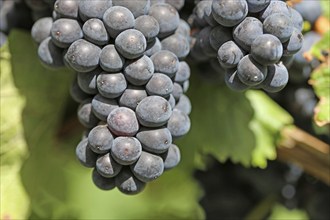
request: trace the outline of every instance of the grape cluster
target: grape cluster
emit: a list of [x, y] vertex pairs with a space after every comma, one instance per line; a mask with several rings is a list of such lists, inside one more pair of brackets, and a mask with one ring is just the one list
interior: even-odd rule
[[[177, 9], [170, 4], [147, 0], [132, 1], [128, 0], [95, 0], [91, 1], [57, 0], [54, 4], [53, 17], [44, 17], [35, 22], [31, 31], [33, 39], [39, 44], [38, 51], [39, 58], [43, 64], [51, 68], [66, 66], [76, 72], [76, 78], [71, 87], [70, 92], [73, 99], [80, 103], [77, 113], [79, 121], [87, 129], [76, 149], [76, 156], [83, 165], [94, 169], [92, 176], [93, 181], [100, 189], [109, 190], [116, 187], [125, 194], [136, 194], [142, 191], [147, 183], [156, 179], [165, 171], [174, 167], [180, 162], [180, 150], [172, 141], [185, 135], [190, 130], [190, 118], [191, 104], [189, 98], [184, 94], [189, 86], [190, 69], [187, 63], [183, 60], [188, 54], [190, 50], [189, 40], [190, 28], [186, 22], [180, 19]], [[182, 5], [174, 5], [179, 9]]]
[[189, 20], [194, 29], [193, 47], [191, 50], [191, 56], [194, 60], [201, 61], [217, 60], [219, 62], [217, 69], [225, 73], [224, 79], [229, 88], [240, 91], [248, 89], [263, 89], [268, 92], [277, 92], [284, 88], [288, 81], [289, 75], [285, 65], [288, 61], [293, 59], [293, 55], [299, 51], [302, 46], [303, 40], [302, 30], [303, 20], [300, 14], [294, 9], [288, 6], [285, 2], [276, 0], [205, 0], [197, 2], [192, 15]]

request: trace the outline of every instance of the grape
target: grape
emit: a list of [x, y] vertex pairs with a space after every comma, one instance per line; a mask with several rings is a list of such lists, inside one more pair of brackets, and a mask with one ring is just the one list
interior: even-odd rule
[[51, 37], [47, 37], [47, 38], [43, 40], [40, 44], [38, 48], [38, 56], [40, 60], [45, 66], [53, 68], [58, 68], [63, 66], [64, 65], [62, 55], [62, 49], [53, 44]]
[[157, 37], [156, 37], [154, 41], [148, 43], [147, 45], [146, 52], [145, 50], [144, 55], [149, 56], [147, 57], [151, 57], [154, 54], [160, 51], [161, 49], [161, 43]]
[[127, 87], [127, 83], [125, 78], [123, 74], [121, 73], [112, 73], [102, 72], [97, 78], [97, 86], [99, 93], [103, 96], [107, 98], [114, 98], [118, 97], [124, 92]]
[[150, 0], [140, 0], [136, 1], [128, 0], [112, 0], [113, 5], [116, 6], [122, 6], [130, 10], [133, 14], [135, 18], [139, 17], [140, 16], [148, 14], [148, 13], [150, 6]]
[[165, 3], [165, 0], [150, 0], [150, 5], [152, 6], [156, 4], [163, 3]]
[[292, 65], [294, 60], [294, 56], [293, 55], [290, 55], [286, 56], [282, 56], [281, 60], [280, 60], [286, 68], [290, 68]]
[[176, 166], [177, 166], [181, 159], [181, 156], [179, 148], [176, 145], [172, 144], [171, 144], [167, 152], [162, 155], [164, 162], [164, 170], [168, 170], [174, 168]]
[[146, 97], [147, 97], [147, 93], [144, 89], [143, 87], [138, 87], [129, 85], [120, 98], [119, 101], [120, 106], [125, 107], [127, 107], [133, 110], [135, 110], [138, 104]]
[[122, 32], [116, 37], [115, 42], [116, 49], [121, 53], [121, 55], [128, 59], [133, 59], [137, 58], [143, 54], [145, 50], [147, 45], [146, 40], [143, 34], [139, 31], [133, 29], [129, 29]]
[[98, 69], [95, 70], [87, 73], [77, 73], [77, 79], [79, 87], [86, 93], [89, 94], [97, 94], [97, 87], [96, 80], [98, 76], [102, 70]]
[[100, 56], [100, 65], [103, 70], [110, 72], [116, 72], [120, 71], [123, 67], [125, 62], [125, 60], [118, 52], [113, 44], [109, 44], [111, 45], [106, 45], [102, 50]]
[[178, 138], [183, 136], [189, 132], [191, 124], [190, 120], [188, 116], [188, 115], [177, 109], [174, 109], [170, 118], [168, 121], [167, 126], [171, 133], [173, 138]]
[[190, 49], [190, 45], [188, 40], [185, 36], [178, 34], [174, 34], [165, 38], [161, 41], [162, 49], [163, 50], [167, 50], [172, 52], [180, 59], [185, 58], [189, 53]]
[[88, 140], [87, 138], [83, 138], [79, 143], [76, 148], [76, 156], [77, 158], [83, 166], [91, 168], [95, 167], [95, 165], [97, 158], [97, 154], [94, 153], [88, 146]]
[[188, 97], [184, 94], [182, 94], [179, 99], [174, 108], [175, 109], [179, 110], [184, 113], [188, 115], [191, 113], [191, 109], [192, 109], [191, 103]]
[[86, 99], [91, 97], [90, 96], [90, 95], [84, 92], [79, 86], [77, 80], [77, 78], [75, 78], [75, 79], [72, 83], [70, 89], [70, 95], [73, 99], [75, 101], [79, 103], [80, 103]]
[[79, 1], [73, 0], [57, 0], [54, 5], [54, 10], [60, 17], [65, 18], [69, 18], [78, 19], [78, 7]]
[[227, 69], [225, 73], [225, 82], [228, 87], [229, 88], [234, 91], [244, 91], [248, 89], [249, 87], [249, 86], [241, 82], [237, 75], [237, 70], [235, 69]]
[[115, 135], [120, 136], [134, 136], [137, 132], [139, 129], [139, 124], [136, 116], [134, 111], [128, 108], [124, 107], [119, 107], [110, 112], [110, 113], [107, 119], [107, 122], [110, 129]]
[[34, 41], [39, 44], [48, 37], [50, 36], [50, 31], [52, 27], [53, 21], [54, 20], [50, 17], [44, 17], [46, 18], [42, 18], [35, 22], [31, 30], [31, 35]]
[[154, 73], [150, 80], [149, 81], [146, 85], [146, 90], [149, 95], [156, 95], [161, 96], [165, 98], [169, 96], [173, 91], [173, 83], [172, 81], [167, 75], [159, 73]]
[[264, 34], [256, 38], [253, 42], [251, 48], [251, 54], [254, 59], [261, 64], [266, 65], [268, 65], [276, 63], [279, 61], [283, 54], [283, 47], [279, 39], [272, 35], [268, 34]]
[[85, 39], [97, 45], [101, 46], [105, 45], [109, 41], [109, 37], [105, 27], [103, 23], [100, 19], [94, 18], [87, 20], [84, 24], [82, 28], [84, 36]]
[[111, 156], [110, 153], [108, 153], [106, 154], [98, 157], [98, 158], [96, 162], [96, 168], [99, 174], [103, 176], [103, 177], [110, 178], [115, 176], [121, 171], [122, 167], [122, 166], [115, 161]]
[[310, 31], [304, 35], [304, 39], [302, 48], [293, 56], [295, 57], [294, 61], [297, 65], [294, 66], [298, 66], [305, 65], [308, 63], [306, 59], [304, 58], [303, 53], [309, 50], [312, 46], [313, 45], [321, 39], [321, 36], [317, 33], [313, 31]]
[[98, 169], [94, 169], [92, 173], [92, 179], [94, 184], [99, 188], [103, 190], [110, 190], [115, 188], [116, 187], [115, 180], [114, 178], [106, 178], [99, 174], [97, 170]]
[[296, 4], [294, 4], [294, 9], [298, 11], [300, 13], [304, 20], [306, 20], [312, 24], [313, 25], [318, 18], [318, 17], [322, 15], [322, 8], [320, 3], [322, 2], [318, 1], [309, 1], [303, 0], [305, 1], [301, 1]]
[[265, 33], [268, 33], [273, 35], [277, 37], [282, 43], [287, 41], [290, 37], [292, 34], [293, 30], [293, 26], [291, 20], [291, 18], [286, 15], [282, 13], [276, 13], [267, 17], [263, 23], [263, 28]]
[[176, 101], [173, 95], [171, 93], [168, 98], [167, 99], [167, 100], [169, 103], [172, 109], [175, 107]]
[[168, 101], [165, 99], [159, 96], [149, 96], [145, 98], [138, 104], [138, 105], [136, 109], [136, 114], [139, 121], [141, 125], [148, 127], [158, 127], [163, 125], [166, 124], [170, 117], [172, 113], [172, 109]]
[[299, 51], [302, 47], [303, 43], [303, 36], [301, 32], [297, 29], [295, 28], [294, 27], [293, 32], [289, 40], [283, 44], [283, 54], [287, 56], [288, 55], [293, 55]]
[[244, 0], [213, 0], [212, 5], [212, 13], [215, 20], [220, 24], [227, 27], [231, 27], [236, 25], [240, 23], [247, 15], [248, 11], [248, 6], [246, 1]]
[[[216, 26], [217, 24], [217, 23], [213, 17], [212, 12], [212, 0], [206, 0], [198, 2], [194, 9], [194, 13], [197, 17], [198, 21], [197, 21], [199, 24], [204, 23], [204, 24], [206, 23], [210, 25], [211, 26]], [[206, 25], [201, 25], [204, 26]]]
[[270, 4], [271, 0], [246, 0], [248, 5], [248, 8], [249, 12], [254, 13], [261, 12], [263, 10]]
[[106, 10], [106, 11], [103, 16], [103, 21], [107, 30], [112, 38], [116, 38], [120, 32], [121, 33], [123, 31], [134, 27], [134, 17], [131, 11], [128, 9], [124, 7], [120, 6], [113, 6]]
[[114, 99], [110, 99], [103, 97], [99, 94], [98, 94], [93, 98], [92, 103], [92, 110], [96, 117], [103, 121], [107, 121], [107, 118], [108, 116], [112, 111], [113, 110], [119, 107], [118, 102]]
[[118, 189], [119, 190], [123, 193], [125, 194], [132, 195], [139, 193], [144, 190], [146, 184], [135, 177], [128, 167], [127, 169], [122, 169], [122, 170], [115, 178], [115, 182]]
[[263, 24], [257, 19], [253, 17], [246, 17], [239, 25], [234, 28], [233, 33], [233, 37], [236, 43], [242, 48], [246, 51], [250, 51], [253, 41], [259, 36], [263, 34]]
[[83, 37], [83, 33], [81, 28], [79, 24], [76, 20], [66, 18], [62, 18], [55, 21], [54, 22], [51, 28], [51, 35], [53, 43], [57, 46], [63, 48], [68, 48], [71, 44], [77, 40], [82, 38]]
[[175, 75], [174, 81], [180, 83], [182, 83], [190, 78], [190, 68], [188, 64], [184, 61], [180, 61], [182, 62], [179, 62], [179, 66], [177, 71]]
[[212, 29], [212, 28], [213, 27], [207, 26], [200, 31], [196, 37], [196, 41], [195, 46], [198, 45], [201, 49], [203, 53], [209, 57], [216, 57], [216, 51], [212, 46], [210, 41], [210, 37]]
[[[178, 10], [182, 9], [183, 5], [184, 7], [185, 1], [186, 0], [174, 0], [176, 1], [170, 0], [165, 0], [165, 3], [167, 3], [171, 5]], [[163, 0], [162, 2], [164, 2]]]
[[217, 57], [220, 64], [223, 68], [233, 68], [237, 66], [240, 60], [244, 57], [244, 53], [242, 49], [238, 46], [236, 45], [234, 41], [228, 41], [221, 46], [218, 51], [218, 55]]
[[300, 13], [296, 10], [292, 8], [290, 8], [291, 16], [291, 20], [294, 27], [300, 31], [304, 30], [303, 29], [303, 23], [304, 21]]
[[174, 76], [178, 69], [179, 65], [179, 61], [177, 56], [173, 53], [169, 51], [163, 50], [160, 51], [156, 53], [151, 56], [151, 59], [154, 65], [154, 68], [155, 72], [162, 73], [163, 73], [170, 77], [170, 78]]
[[143, 56], [137, 59], [128, 61], [125, 65], [124, 70], [124, 74], [126, 78], [131, 84], [139, 86], [141, 85], [145, 85], [149, 80], [152, 76], [154, 72], [154, 67], [153, 63], [151, 59], [145, 55], [143, 55]]
[[251, 86], [255, 86], [261, 83], [265, 78], [267, 74], [267, 67], [260, 64], [255, 61], [251, 56], [252, 55], [245, 55], [238, 64], [237, 69], [237, 75], [241, 82], [242, 82], [247, 85]]
[[83, 39], [80, 39], [72, 43], [67, 52], [65, 55], [66, 62], [70, 65], [70, 67], [76, 71], [81, 72], [89, 72], [93, 70], [98, 66], [101, 49], [95, 45]]
[[154, 17], [147, 15], [143, 15], [141, 16], [136, 18], [135, 23], [135, 29], [140, 31], [145, 37], [147, 41], [148, 42], [149, 42], [155, 39], [159, 32], [159, 26], [158, 22]]
[[88, 135], [88, 145], [93, 152], [100, 154], [107, 153], [111, 148], [113, 144], [113, 139], [114, 139], [109, 129], [106, 125], [98, 125], [91, 130]]
[[172, 94], [176, 101], [178, 101], [182, 94], [183, 94], [183, 90], [182, 86], [178, 83], [174, 82], [173, 85], [173, 90]]
[[179, 24], [176, 30], [175, 31], [176, 34], [180, 34], [188, 38], [190, 38], [190, 35], [191, 29], [189, 25], [185, 20], [181, 19], [180, 18]]
[[184, 93], [188, 91], [190, 83], [189, 84], [189, 80], [185, 80], [187, 81], [184, 81], [182, 85], [183, 87], [183, 91]]
[[155, 4], [151, 6], [149, 11], [149, 15], [153, 17], [158, 21], [160, 29], [159, 28], [159, 33], [158, 37], [162, 38], [168, 36], [174, 32], [178, 26], [180, 21], [180, 18], [178, 13], [176, 9], [172, 6], [166, 3], [158, 3], [160, 4]]
[[213, 49], [217, 51], [225, 42], [232, 40], [232, 32], [230, 28], [221, 26], [222, 25], [218, 25], [218, 26], [213, 27], [210, 33], [209, 38], [210, 43], [213, 48]]
[[106, 10], [112, 6], [112, 0], [95, 0], [91, 1], [81, 0], [83, 1], [79, 1], [79, 14], [80, 18], [84, 21], [86, 21], [90, 18], [97, 18], [102, 19], [104, 14]]
[[87, 128], [91, 128], [95, 127], [98, 123], [99, 121], [95, 115], [93, 114], [92, 109], [91, 103], [91, 99], [86, 99], [79, 105], [77, 113], [79, 122], [85, 127]]
[[290, 17], [291, 17], [291, 14], [290, 9], [286, 3], [282, 1], [271, 1], [269, 5], [267, 7], [263, 12], [261, 12], [260, 16], [258, 18], [262, 21], [263, 21], [268, 17], [276, 13], [281, 13], [286, 15]]
[[163, 127], [155, 129], [143, 128], [139, 129], [141, 130], [136, 134], [136, 138], [141, 142], [143, 149], [144, 150], [154, 153], [162, 153], [166, 151], [168, 149], [172, 142], [172, 137], [170, 132], [167, 128]]
[[140, 180], [144, 182], [149, 182], [154, 180], [161, 176], [164, 170], [164, 164], [162, 158], [156, 155], [143, 151], [140, 157], [137, 161], [137, 162], [132, 165], [131, 164], [131, 169], [134, 175], [135, 176]]
[[138, 160], [142, 152], [142, 147], [140, 142], [136, 138], [132, 137], [118, 137], [113, 141], [113, 145], [111, 149], [111, 154], [115, 161], [122, 165], [128, 165], [132, 164]]
[[281, 63], [277, 64], [276, 64], [268, 66], [268, 74], [266, 78], [262, 84], [262, 87], [265, 91], [270, 92], [278, 92], [284, 88], [288, 82], [289, 78], [289, 75], [287, 70], [285, 66]]

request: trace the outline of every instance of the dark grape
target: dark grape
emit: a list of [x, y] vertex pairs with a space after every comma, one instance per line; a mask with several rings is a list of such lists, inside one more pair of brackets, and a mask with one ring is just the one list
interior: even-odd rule
[[118, 102], [114, 99], [110, 99], [103, 97], [99, 94], [97, 94], [92, 100], [92, 110], [96, 117], [103, 121], [107, 121], [107, 118], [108, 116], [112, 111], [113, 110], [119, 107]]
[[95, 70], [87, 73], [77, 73], [77, 81], [79, 86], [85, 93], [90, 94], [97, 94], [97, 87], [96, 80], [98, 76], [102, 70], [98, 69]]
[[122, 32], [116, 37], [115, 42], [116, 49], [118, 50], [121, 55], [128, 59], [133, 59], [137, 58], [143, 54], [145, 50], [147, 45], [146, 40], [144, 36], [140, 31], [132, 29], [130, 29]]
[[113, 5], [116, 6], [122, 6], [130, 10], [133, 14], [135, 18], [141, 17], [142, 16], [148, 14], [150, 7], [150, 0], [140, 0], [136, 1], [128, 0], [112, 0]]
[[110, 178], [115, 176], [121, 171], [122, 167], [123, 166], [119, 164], [111, 157], [110, 153], [107, 153], [107, 154], [99, 156], [96, 162], [96, 166], [95, 166], [99, 174], [107, 178]]
[[80, 163], [86, 167], [92, 168], [95, 167], [96, 162], [97, 158], [97, 154], [92, 151], [88, 146], [88, 140], [87, 138], [83, 138], [79, 143], [76, 148], [76, 156]]
[[289, 78], [289, 75], [287, 70], [285, 66], [281, 63], [277, 64], [276, 64], [268, 66], [268, 73], [266, 78], [262, 84], [262, 87], [265, 91], [270, 92], [278, 92], [284, 88], [288, 82]]
[[187, 114], [177, 109], [174, 109], [171, 116], [168, 121], [167, 126], [167, 127], [171, 133], [173, 138], [178, 138], [183, 136], [189, 132], [191, 124], [190, 120]]
[[173, 144], [171, 144], [167, 152], [162, 155], [164, 162], [164, 169], [165, 171], [173, 168], [178, 165], [181, 159], [180, 149], [175, 145]]
[[107, 119], [107, 122], [110, 129], [115, 135], [120, 136], [134, 136], [137, 132], [139, 129], [139, 124], [136, 116], [134, 111], [128, 108], [124, 107], [119, 107], [110, 112], [110, 113]]
[[143, 56], [137, 59], [128, 61], [125, 65], [124, 69], [124, 73], [126, 78], [131, 84], [139, 86], [141, 85], [145, 85], [149, 80], [152, 76], [154, 72], [154, 65], [152, 61], [148, 56], [144, 55]]
[[79, 122], [85, 127], [87, 128], [91, 128], [95, 127], [98, 123], [99, 121], [95, 115], [93, 114], [92, 109], [91, 103], [91, 99], [86, 99], [79, 105], [77, 113]]
[[93, 152], [100, 154], [107, 153], [111, 148], [113, 144], [113, 136], [110, 131], [108, 127], [105, 125], [98, 125], [91, 130], [88, 135], [88, 145]]
[[97, 45], [101, 46], [105, 45], [109, 41], [109, 37], [105, 27], [103, 23], [100, 19], [95, 18], [91, 18], [85, 22], [82, 28], [84, 36], [85, 39]]
[[170, 78], [174, 76], [177, 71], [179, 67], [179, 61], [177, 56], [173, 53], [169, 51], [165, 50], [162, 50], [154, 54], [150, 57], [154, 65], [154, 68], [155, 72], [162, 73], [163, 73], [170, 77]]
[[251, 56], [252, 55], [245, 55], [238, 64], [237, 69], [237, 75], [241, 82], [242, 82], [247, 85], [251, 86], [255, 86], [259, 84], [264, 80], [267, 75], [267, 67], [256, 62]]
[[258, 62], [263, 65], [268, 65], [277, 63], [281, 58], [283, 54], [283, 47], [281, 43], [278, 38], [270, 34], [265, 34], [256, 38], [253, 42], [251, 46], [251, 54], [254, 59]]
[[65, 18], [69, 18], [78, 19], [78, 7], [79, 1], [75, 0], [57, 0], [54, 5], [54, 10], [60, 17]]
[[103, 72], [97, 76], [97, 86], [99, 93], [103, 96], [107, 98], [114, 98], [118, 97], [124, 92], [127, 87], [127, 83], [125, 78], [123, 74], [121, 73], [111, 73]]
[[50, 32], [53, 24], [53, 19], [50, 17], [44, 17], [46, 18], [42, 18], [35, 22], [31, 30], [31, 35], [34, 41], [39, 44], [48, 37], [50, 36]]
[[75, 20], [66, 18], [62, 18], [55, 21], [54, 22], [52, 26], [50, 31], [52, 39], [52, 40], [56, 46], [63, 48], [67, 48], [74, 42], [83, 37], [83, 33], [79, 23]]
[[248, 6], [246, 1], [244, 0], [213, 0], [212, 5], [212, 13], [215, 20], [220, 24], [227, 27], [231, 27], [236, 25], [240, 23], [247, 15], [248, 11]]
[[52, 68], [57, 68], [62, 67], [64, 66], [62, 54], [62, 49], [58, 47], [52, 42], [51, 37], [47, 37], [47, 38], [43, 40], [40, 44], [38, 48], [38, 56], [41, 62], [46, 66]]
[[156, 38], [160, 30], [158, 22], [154, 17], [147, 15], [143, 15], [138, 17], [137, 17], [135, 21], [135, 26], [134, 28], [140, 31], [145, 37], [147, 41], [148, 42], [149, 42], [155, 39], [155, 36]]
[[144, 150], [154, 153], [162, 153], [166, 151], [172, 143], [172, 137], [170, 132], [167, 128], [163, 127], [155, 129], [145, 128], [141, 128], [139, 132], [136, 134], [136, 138], [140, 141]]
[[221, 46], [218, 51], [218, 55], [217, 57], [220, 64], [223, 68], [235, 68], [238, 64], [240, 60], [244, 57], [244, 51], [233, 41], [228, 41]]
[[146, 90], [142, 87], [133, 86], [129, 85], [119, 99], [119, 102], [120, 106], [125, 107], [127, 107], [133, 110], [135, 110], [137, 106], [144, 98], [148, 96]]
[[188, 115], [191, 113], [192, 107], [190, 100], [185, 94], [182, 94], [179, 99], [174, 108], [175, 109], [177, 109]]
[[134, 17], [131, 11], [125, 7], [119, 6], [113, 6], [106, 10], [103, 16], [103, 21], [108, 32], [112, 38], [116, 38], [120, 32], [121, 33], [123, 31], [134, 27], [134, 21], [135, 23]]
[[114, 178], [106, 178], [99, 174], [97, 170], [98, 169], [94, 169], [92, 173], [92, 178], [93, 182], [99, 189], [106, 190], [110, 190], [115, 188], [116, 187], [115, 180]]
[[111, 149], [111, 154], [115, 161], [122, 165], [128, 165], [132, 164], [138, 160], [142, 152], [142, 148], [141, 144], [138, 139], [137, 139], [133, 137], [118, 137], [113, 141], [113, 145]]
[[161, 73], [154, 73], [153, 75], [148, 82], [145, 87], [148, 94], [149, 95], [157, 95], [165, 98], [169, 96], [173, 91], [173, 83], [171, 79], [166, 75]]
[[293, 25], [290, 17], [282, 13], [276, 13], [267, 17], [263, 23], [263, 28], [265, 33], [268, 33], [273, 35], [277, 37], [282, 43], [288, 41], [291, 35], [292, 35], [293, 29]]
[[156, 155], [143, 151], [140, 157], [137, 161], [137, 162], [132, 165], [131, 164], [131, 169], [134, 175], [135, 176], [140, 180], [144, 182], [149, 182], [154, 180], [161, 176], [164, 170], [164, 166], [163, 159], [160, 157]]
[[248, 5], [248, 11], [252, 13], [262, 12], [261, 11], [263, 10], [270, 4], [271, 0], [246, 0]]
[[170, 117], [172, 113], [172, 109], [168, 101], [165, 99], [159, 96], [149, 96], [145, 98], [138, 104], [138, 105], [136, 109], [136, 114], [139, 121], [141, 125], [148, 127], [158, 127], [163, 125], [166, 124]]
[[91, 18], [97, 18], [102, 19], [104, 14], [106, 10], [112, 6], [112, 0], [95, 0], [91, 1], [81, 0], [83, 1], [79, 1], [79, 14], [80, 18], [84, 21], [86, 21]]
[[184, 58], [189, 54], [190, 49], [190, 45], [188, 39], [184, 36], [180, 34], [174, 34], [165, 38], [161, 41], [162, 49], [163, 50], [167, 50], [173, 52], [179, 59], [183, 59]]
[[145, 189], [146, 184], [135, 177], [128, 167], [127, 169], [122, 169], [122, 170], [115, 178], [115, 182], [118, 189], [119, 190], [123, 193], [129, 195], [134, 195], [139, 193]]
[[116, 72], [120, 71], [123, 67], [125, 62], [125, 60], [118, 52], [113, 44], [109, 44], [102, 48], [102, 50], [100, 56], [100, 65], [103, 70], [110, 72]]

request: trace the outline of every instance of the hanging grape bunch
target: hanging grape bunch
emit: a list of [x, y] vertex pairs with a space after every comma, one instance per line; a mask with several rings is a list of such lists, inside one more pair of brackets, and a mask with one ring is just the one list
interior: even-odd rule
[[78, 110], [78, 119], [86, 129], [84, 136], [76, 148], [76, 154], [80, 162], [87, 167], [94, 168], [92, 178], [96, 186], [107, 191], [116, 187], [125, 194], [136, 194], [142, 191], [147, 183], [156, 179], [165, 171], [174, 167], [180, 162], [180, 150], [172, 141], [183, 136], [190, 130], [190, 120], [188, 116], [191, 110], [191, 105], [188, 97], [184, 94], [187, 90], [189, 85], [190, 69], [187, 63], [183, 60], [189, 53], [189, 39], [190, 29], [188, 24], [180, 19], [177, 9], [169, 4], [146, 0], [133, 1], [129, 0], [95, 0], [91, 1], [57, 0], [54, 4], [53, 16], [42, 18], [35, 22], [31, 32], [34, 40], [39, 44], [38, 53], [41, 62], [51, 68], [66, 66], [76, 72], [77, 76], [71, 87], [70, 93], [74, 100], [80, 103]]
[[293, 55], [299, 51], [302, 46], [303, 40], [302, 30], [303, 24], [303, 20], [300, 14], [294, 9], [288, 6], [285, 2], [276, 0], [205, 0], [197, 3], [191, 16], [190, 21], [195, 30], [193, 47], [191, 50], [191, 57], [198, 61], [204, 61], [217, 58], [219, 65], [220, 72], [223, 68], [225, 81], [229, 88], [239, 91], [250, 89], [263, 89], [268, 92], [277, 92], [284, 88], [288, 82], [289, 74], [286, 65], [292, 61]]

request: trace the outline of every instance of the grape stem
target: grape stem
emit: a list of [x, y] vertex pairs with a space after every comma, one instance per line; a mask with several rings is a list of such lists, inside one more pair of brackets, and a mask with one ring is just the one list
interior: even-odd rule
[[277, 149], [277, 153], [278, 159], [284, 162], [290, 162], [296, 164], [302, 168], [307, 173], [320, 180], [326, 184], [330, 186], [330, 147], [327, 143], [323, 142], [297, 127], [293, 126], [287, 127], [282, 130], [282, 138]]

